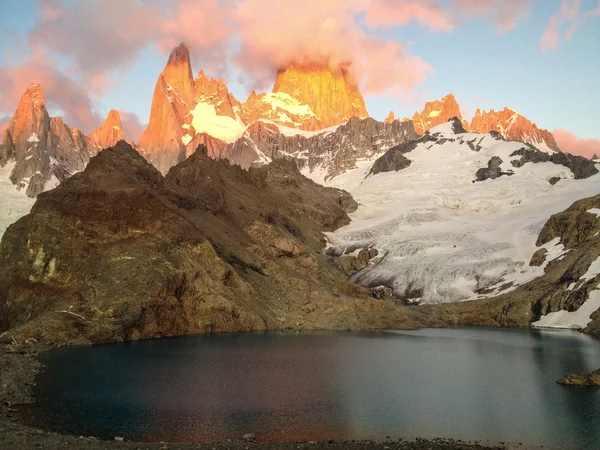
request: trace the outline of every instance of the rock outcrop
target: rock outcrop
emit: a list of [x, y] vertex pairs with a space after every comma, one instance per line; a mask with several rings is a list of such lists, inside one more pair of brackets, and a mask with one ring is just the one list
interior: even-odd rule
[[46, 108], [43, 91], [39, 84], [32, 84], [24, 93], [3, 139], [3, 143], [0, 147], [0, 166], [4, 166], [10, 161], [14, 161], [15, 165], [10, 175], [10, 181], [20, 190], [24, 190], [29, 197], [34, 197], [46, 189], [53, 187], [75, 172], [83, 170], [89, 158], [85, 137], [77, 130], [73, 130], [59, 117], [50, 117]]
[[564, 385], [581, 386], [600, 386], [600, 369], [590, 373], [582, 373], [570, 374], [565, 376], [561, 378], [556, 383]]
[[275, 329], [371, 329], [401, 324], [410, 327], [422, 322], [418, 315], [395, 307], [392, 301], [373, 300], [369, 291], [345, 280], [345, 276], [318, 251], [325, 245], [322, 231], [332, 230], [348, 222], [346, 210], [357, 206], [344, 191], [322, 187], [301, 176], [294, 162], [282, 160], [247, 172], [222, 160], [210, 159], [202, 147], [164, 177], [123, 141], [114, 148], [108, 149], [93, 157], [85, 170], [39, 196], [30, 214], [10, 226], [0, 242], [0, 331], [8, 330], [18, 339], [32, 338], [45, 343], [104, 342], [208, 332]]
[[383, 172], [398, 171], [406, 168], [411, 165], [411, 161], [403, 155], [404, 153], [408, 153], [416, 148], [418, 141], [412, 141], [393, 147], [375, 161], [368, 175], [375, 175]]
[[[428, 130], [436, 126], [444, 123], [450, 120], [451, 118], [456, 117], [462, 122], [464, 127], [468, 129], [468, 124], [462, 117], [459, 106], [455, 98], [451, 93], [439, 100], [427, 102], [422, 112], [415, 112], [412, 118], [414, 126], [415, 132], [422, 135]], [[404, 121], [409, 120], [405, 118]]]
[[541, 151], [532, 146], [527, 146], [512, 153], [510, 156], [521, 156], [520, 159], [511, 160], [512, 167], [521, 167], [528, 162], [538, 163], [545, 162], [551, 162], [555, 164], [559, 164], [569, 168], [573, 174], [575, 179], [583, 179], [599, 173], [594, 162], [582, 156], [578, 156], [567, 153], [558, 152], [549, 154]]
[[302, 105], [307, 105], [317, 118], [319, 123], [301, 124], [298, 128], [309, 130], [316, 130], [329, 127], [343, 123], [354, 117], [364, 118], [369, 116], [363, 99], [356, 82], [352, 77], [347, 68], [332, 69], [326, 66], [317, 63], [313, 64], [293, 64], [278, 71], [272, 93], [284, 93], [297, 100]]
[[542, 149], [546, 148], [558, 152], [560, 150], [554, 139], [553, 135], [548, 131], [543, 129], [539, 129], [537, 125], [515, 111], [509, 108], [505, 108], [501, 111], [482, 111], [477, 109], [469, 127], [471, 132], [480, 133], [487, 133], [491, 131], [499, 132], [506, 140], [517, 141], [531, 144]]

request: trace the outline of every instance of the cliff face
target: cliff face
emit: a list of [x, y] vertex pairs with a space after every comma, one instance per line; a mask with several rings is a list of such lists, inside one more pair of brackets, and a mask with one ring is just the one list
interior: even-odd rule
[[543, 129], [539, 129], [537, 125], [515, 111], [509, 108], [505, 108], [501, 111], [482, 111], [477, 109], [470, 125], [470, 131], [478, 133], [487, 133], [491, 131], [499, 132], [507, 140], [511, 140], [525, 142], [537, 146], [555, 151], [560, 151], [556, 143], [552, 134], [548, 131]]
[[182, 127], [185, 118], [193, 107], [193, 101], [195, 93], [189, 56], [189, 50], [183, 44], [173, 50], [165, 68], [158, 78], [154, 92], [148, 126], [143, 133], [140, 140], [139, 146], [158, 169], [163, 173], [186, 157], [185, 146], [182, 141], [185, 131]]
[[307, 105], [316, 116], [320, 123], [319, 128], [309, 125], [299, 128], [312, 130], [326, 128], [343, 123], [353, 117], [364, 118], [369, 116], [363, 99], [357, 85], [346, 69], [331, 70], [327, 67], [316, 65], [294, 65], [278, 71], [272, 93], [284, 93], [299, 101], [302, 105]]
[[357, 208], [349, 195], [336, 189], [324, 188], [301, 176], [293, 162], [278, 161], [257, 170], [245, 171], [222, 160], [209, 159], [202, 148], [164, 177], [124, 142], [93, 157], [85, 170], [39, 196], [31, 212], [8, 229], [0, 244], [0, 331], [10, 329], [12, 336], [34, 338], [41, 342], [103, 342], [207, 332], [276, 329], [320, 329], [381, 328], [402, 321], [408, 326], [414, 325], [406, 311], [395, 308], [392, 301], [374, 301], [367, 290], [345, 281], [345, 276], [327, 262], [327, 256], [316, 253], [325, 245], [322, 231], [332, 230], [348, 222], [346, 208]]

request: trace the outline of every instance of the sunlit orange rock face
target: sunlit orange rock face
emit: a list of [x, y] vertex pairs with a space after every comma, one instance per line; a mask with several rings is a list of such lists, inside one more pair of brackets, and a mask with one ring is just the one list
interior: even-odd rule
[[96, 150], [96, 151], [112, 147], [121, 140], [125, 140], [124, 130], [123, 132], [119, 111], [112, 109], [108, 114], [106, 119], [101, 127], [90, 134], [88, 138], [90, 150]]
[[421, 113], [415, 112], [411, 120], [413, 120], [415, 132], [422, 134], [429, 129], [441, 124], [445, 123], [450, 119], [457, 116], [463, 123], [463, 127], [467, 129], [468, 125], [466, 121], [463, 120], [458, 103], [452, 94], [448, 94], [440, 100], [433, 101], [425, 103], [425, 107]]
[[[201, 124], [206, 124], [206, 120], [213, 120], [220, 117], [230, 119], [228, 125], [235, 124], [239, 127], [243, 126], [236, 113], [241, 109], [241, 105], [229, 91], [222, 80], [207, 77], [203, 71], [199, 72], [197, 78], [193, 78], [189, 51], [185, 44], [181, 44], [173, 50], [165, 67], [158, 79], [154, 91], [149, 123], [140, 140], [139, 147], [140, 152], [149, 159], [158, 170], [165, 174], [169, 168], [182, 161], [194, 151], [199, 143], [205, 144], [218, 155], [218, 149], [226, 144], [217, 139], [202, 135], [202, 131], [194, 128], [194, 109], [200, 104], [207, 106], [209, 113]], [[216, 127], [226, 128], [217, 123]]]
[[312, 129], [325, 128], [343, 123], [353, 117], [368, 117], [366, 106], [358, 87], [347, 70], [343, 68], [332, 70], [326, 66], [318, 64], [308, 64], [296, 65], [292, 64], [287, 68], [278, 71], [272, 93], [283, 93], [287, 94], [310, 108], [318, 120], [318, 124], [314, 124]]
[[535, 146], [546, 146], [551, 149], [559, 152], [560, 150], [552, 134], [548, 131], [543, 129], [539, 129], [536, 124], [511, 109], [505, 107], [502, 111], [480, 111], [478, 108], [470, 124], [470, 131], [478, 133], [487, 133], [490, 131], [498, 131], [505, 139], [530, 143]]
[[384, 118], [384, 123], [390, 123], [394, 122], [395, 118], [394, 112], [392, 111], [391, 110], [387, 118], [385, 120]]
[[227, 116], [236, 119], [236, 114], [233, 109], [240, 109], [241, 103], [229, 92], [225, 83], [220, 79], [215, 79], [214, 77], [208, 78], [202, 69], [194, 81], [195, 92], [197, 101], [213, 104], [218, 115], [223, 116]]
[[182, 127], [185, 118], [193, 106], [195, 95], [194, 83], [191, 68], [189, 50], [182, 44], [173, 50], [166, 66], [158, 78], [153, 96], [149, 122], [148, 126], [141, 136], [139, 147], [151, 158], [152, 162], [161, 172], [165, 173], [172, 166], [185, 159], [185, 146], [181, 140], [185, 131]]

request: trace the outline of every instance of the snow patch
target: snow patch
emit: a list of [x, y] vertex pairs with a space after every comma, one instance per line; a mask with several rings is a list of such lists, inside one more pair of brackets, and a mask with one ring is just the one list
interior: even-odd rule
[[34, 131], [29, 137], [27, 141], [27, 142], [32, 143], [36, 143], [40, 142], [39, 137]]
[[[231, 117], [218, 115], [213, 104], [198, 102], [191, 112], [192, 118], [191, 124], [197, 133], [204, 133], [228, 143], [233, 142], [243, 135], [246, 128], [243, 124]], [[182, 138], [182, 142], [186, 143], [185, 140], [187, 135]], [[189, 137], [188, 144], [193, 137]]]
[[598, 217], [600, 217], [600, 209], [598, 208], [593, 208], [586, 211], [587, 212], [596, 215]]
[[26, 197], [24, 189], [18, 190], [16, 185], [12, 184], [9, 177], [17, 163], [14, 161], [10, 161], [4, 167], [0, 167], [0, 238], [9, 225], [13, 223], [21, 217], [28, 214], [36, 199]]
[[600, 290], [596, 289], [590, 292], [589, 297], [576, 311], [567, 311], [563, 310], [549, 313], [543, 316], [537, 321], [531, 324], [535, 327], [550, 328], [585, 329], [591, 321], [591, 315], [600, 308]]

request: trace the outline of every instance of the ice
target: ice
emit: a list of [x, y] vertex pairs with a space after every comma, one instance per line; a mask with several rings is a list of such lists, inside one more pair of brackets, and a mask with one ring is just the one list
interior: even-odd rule
[[16, 163], [12, 161], [0, 168], [0, 238], [8, 226], [24, 215], [28, 214], [36, 199], [29, 198], [25, 194], [25, 188], [18, 191], [16, 186], [10, 181], [9, 177]]
[[[377, 246], [382, 256], [379, 261], [354, 275], [353, 279], [367, 286], [388, 285], [400, 296], [417, 291], [423, 303], [439, 303], [487, 297], [511, 290], [543, 273], [545, 267], [551, 260], [564, 257], [566, 251], [558, 238], [544, 245], [548, 252], [546, 262], [540, 267], [529, 267], [529, 260], [538, 248], [535, 243], [542, 228], [549, 217], [568, 208], [575, 200], [600, 194], [600, 174], [581, 180], [575, 180], [569, 168], [551, 163], [526, 163], [521, 168], [513, 167], [510, 161], [521, 158], [509, 156], [525, 145], [521, 143], [498, 141], [488, 135], [469, 133], [454, 134], [450, 121], [429, 131], [447, 140], [441, 144], [427, 141], [405, 155], [413, 164], [400, 171], [367, 176], [374, 160], [359, 161], [356, 168], [328, 181], [326, 185], [348, 190], [359, 204], [350, 224], [327, 235], [332, 246]], [[515, 174], [474, 183], [476, 170], [486, 166], [493, 155], [502, 158], [502, 171], [512, 170]], [[554, 176], [561, 176], [561, 182], [553, 186], [547, 181]], [[482, 147], [477, 153], [466, 142]]]

